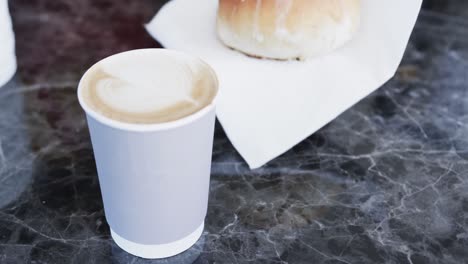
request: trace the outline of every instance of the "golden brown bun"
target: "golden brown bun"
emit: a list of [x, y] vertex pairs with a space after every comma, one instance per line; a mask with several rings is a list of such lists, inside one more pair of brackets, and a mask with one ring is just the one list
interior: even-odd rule
[[360, 20], [361, 0], [219, 0], [217, 27], [219, 37], [227, 46], [253, 56], [277, 59], [293, 59], [298, 58], [303, 59], [330, 52], [349, 41], [357, 30]]

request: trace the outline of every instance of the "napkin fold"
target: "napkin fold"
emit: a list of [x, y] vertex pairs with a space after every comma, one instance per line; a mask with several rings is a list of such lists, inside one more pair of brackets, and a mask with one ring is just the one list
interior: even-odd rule
[[220, 87], [217, 116], [231, 142], [251, 168], [257, 168], [283, 153], [331, 121], [344, 111], [389, 80], [395, 73], [400, 63], [421, 7], [422, 0], [362, 0], [362, 21], [359, 31], [353, 40], [344, 47], [328, 55], [302, 62], [294, 61], [286, 62], [251, 58], [225, 47], [216, 37], [216, 24], [217, 0], [194, 1], [190, 0], [173, 0], [166, 4], [146, 27], [149, 33], [165, 47], [179, 50], [199, 56], [213, 67], [218, 75]]
[[15, 45], [10, 14], [8, 8], [8, 0], [0, 0], [0, 87], [10, 80], [10, 79], [14, 74], [16, 70]]

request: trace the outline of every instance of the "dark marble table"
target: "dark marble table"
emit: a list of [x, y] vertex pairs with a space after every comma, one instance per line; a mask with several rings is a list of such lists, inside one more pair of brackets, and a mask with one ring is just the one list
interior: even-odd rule
[[[191, 249], [177, 257], [153, 263], [360, 263], [468, 263], [468, 2], [463, 0], [426, 0], [403, 62], [395, 78], [299, 145], [261, 169], [250, 171], [226, 138], [221, 128], [217, 126], [213, 162], [210, 200], [206, 228], [201, 240]], [[110, 54], [130, 49], [159, 46], [146, 33], [142, 27], [165, 1], [151, 0], [129, 1], [119, 0], [10, 0], [17, 41], [18, 71], [14, 79], [0, 90], [0, 263], [147, 263], [120, 250], [109, 237], [109, 229], [104, 216], [92, 150], [83, 113], [76, 100], [75, 91], [80, 75], [94, 62]]]

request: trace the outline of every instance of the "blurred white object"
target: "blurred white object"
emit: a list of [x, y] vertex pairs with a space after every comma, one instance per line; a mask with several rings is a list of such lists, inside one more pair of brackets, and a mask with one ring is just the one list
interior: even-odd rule
[[14, 74], [16, 70], [17, 64], [16, 65], [15, 47], [14, 32], [13, 34], [11, 19], [9, 12], [8, 5], [8, 0], [0, 0], [0, 87], [10, 80]]
[[422, 0], [362, 0], [362, 19], [360, 28], [354, 39], [345, 46], [329, 55], [303, 62], [290, 61], [286, 62], [251, 58], [225, 47], [217, 38], [216, 30], [217, 0], [194, 1], [190, 0], [174, 0], [166, 4], [147, 26], [147, 30], [166, 48], [177, 49], [199, 56], [214, 68], [219, 78], [220, 84], [217, 111], [218, 118], [230, 140], [252, 169], [257, 168], [286, 151], [331, 121], [344, 111], [382, 85], [394, 75], [400, 63], [421, 7]]

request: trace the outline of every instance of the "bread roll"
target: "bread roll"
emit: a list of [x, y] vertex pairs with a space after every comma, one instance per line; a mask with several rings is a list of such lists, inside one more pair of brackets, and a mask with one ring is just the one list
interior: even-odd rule
[[351, 39], [359, 26], [360, 18], [361, 0], [219, 0], [217, 27], [219, 38], [227, 46], [252, 56], [258, 57], [284, 60], [289, 59], [305, 59], [330, 52], [343, 45]]

